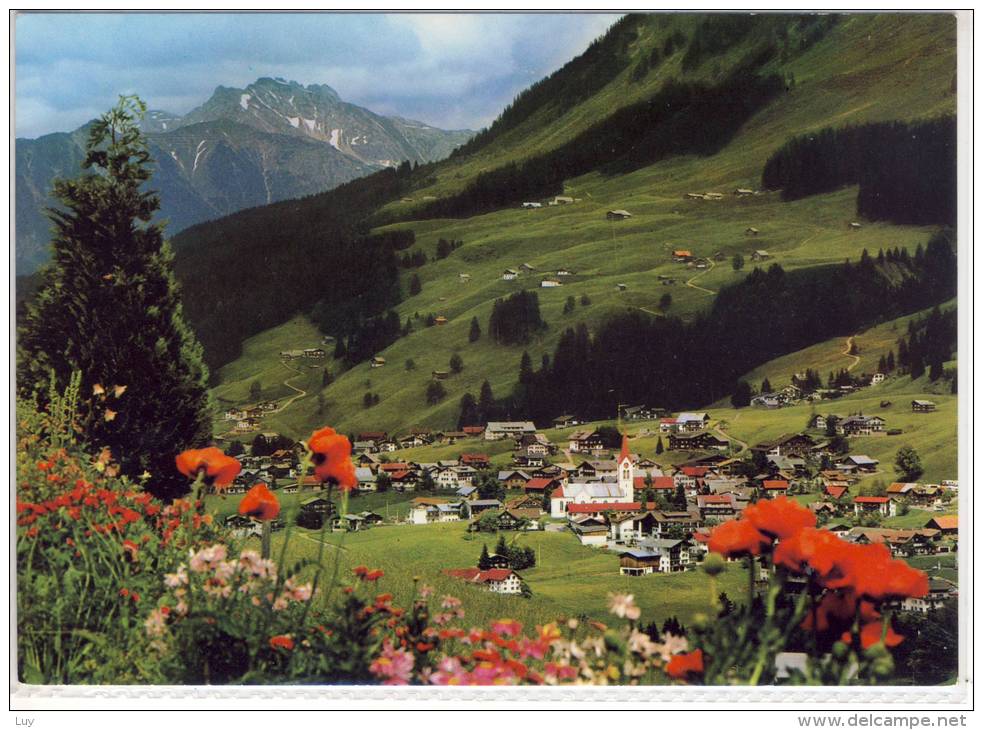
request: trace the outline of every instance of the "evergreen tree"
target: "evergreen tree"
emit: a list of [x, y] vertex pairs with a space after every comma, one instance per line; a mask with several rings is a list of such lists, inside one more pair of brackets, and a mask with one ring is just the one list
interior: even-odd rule
[[491, 562], [489, 553], [486, 544], [483, 544], [481, 554], [478, 561], [477, 566], [481, 570], [487, 570], [491, 568]]
[[415, 370], [416, 366], [415, 362], [412, 358], [408, 358], [405, 362], [405, 369], [407, 372]]
[[520, 360], [519, 373], [519, 383], [523, 385], [527, 385], [532, 381], [533, 373], [531, 358], [528, 351], [524, 351]]
[[429, 471], [425, 471], [416, 488], [420, 491], [429, 493], [435, 491], [436, 485], [430, 472]]
[[481, 335], [481, 328], [476, 316], [471, 320], [468, 338], [469, 342], [473, 343], [480, 339]]
[[682, 484], [678, 484], [676, 487], [673, 502], [674, 507], [679, 510], [685, 510], [687, 507], [687, 498]]
[[659, 305], [659, 309], [664, 312], [668, 310], [672, 303], [672, 296], [668, 293], [664, 293], [660, 298]]
[[426, 400], [429, 405], [435, 405], [441, 401], [446, 395], [446, 390], [440, 382], [441, 381], [433, 380], [428, 385], [426, 389]]
[[764, 394], [773, 392], [772, 386], [767, 376], [762, 382], [760, 388], [760, 392]]
[[237, 440], [233, 440], [226, 451], [227, 455], [235, 457], [239, 456], [245, 453], [245, 449], [241, 441]]
[[660, 436], [657, 441], [655, 452], [657, 455], [663, 453], [664, 449], [663, 442], [661, 436]]
[[460, 373], [463, 369], [464, 366], [463, 361], [459, 354], [455, 353], [451, 357], [449, 361], [449, 367], [453, 373]]
[[388, 474], [384, 470], [380, 469], [378, 472], [376, 480], [376, 492], [381, 493], [388, 492], [391, 488], [391, 479]]
[[373, 401], [372, 392], [366, 391], [363, 397], [363, 408], [369, 409], [373, 405]]
[[317, 397], [317, 409], [316, 411], [318, 415], [322, 415], [324, 413], [326, 402], [323, 392], [318, 392]]
[[895, 369], [895, 358], [893, 350], [890, 350], [887, 356], [886, 363], [887, 372], [893, 372]]
[[331, 372], [325, 367], [322, 372], [322, 379], [321, 384], [322, 388], [329, 386], [333, 381], [333, 376]]
[[343, 337], [339, 336], [336, 341], [335, 350], [334, 348], [333, 357], [336, 359], [341, 359], [345, 357], [347, 353]]
[[731, 403], [736, 408], [741, 408], [749, 405], [753, 394], [750, 385], [744, 381], [739, 380], [731, 397]]
[[481, 386], [478, 402], [478, 414], [481, 422], [486, 422], [494, 418], [497, 410], [491, 386], [486, 379]]
[[916, 450], [908, 445], [899, 449], [896, 455], [895, 462], [895, 469], [900, 478], [910, 482], [918, 479], [922, 474], [924, 470], [919, 456]]
[[418, 274], [414, 273], [410, 281], [409, 290], [410, 296], [414, 296], [420, 294], [422, 290], [422, 285], [419, 278]]
[[495, 554], [500, 557], [505, 557], [511, 564], [511, 557], [509, 548], [504, 535], [500, 535], [495, 548]]
[[744, 268], [745, 262], [744, 257], [740, 253], [736, 253], [732, 258], [732, 267], [734, 271], [739, 271]]
[[251, 401], [256, 401], [260, 399], [262, 391], [262, 386], [259, 380], [254, 380], [250, 385], [249, 393]]
[[575, 296], [569, 295], [566, 300], [563, 309], [563, 313], [564, 315], [572, 313], [575, 309], [576, 303]]
[[462, 429], [465, 426], [476, 425], [479, 421], [476, 401], [471, 393], [466, 393], [461, 397], [460, 404], [460, 414], [458, 420], [458, 429]]
[[591, 304], [591, 300], [587, 294], [582, 294], [580, 298], [580, 302], [581, 306], [588, 306]]
[[[170, 248], [164, 242], [162, 225], [151, 220], [159, 207], [159, 196], [145, 188], [153, 172], [147, 142], [137, 125], [146, 107], [137, 97], [121, 97], [119, 103], [90, 126], [81, 176], [55, 182], [52, 190], [62, 209], [47, 211], [54, 225], [53, 256], [19, 334], [18, 386], [21, 396], [43, 398], [50, 383], [64, 391], [74, 372], [81, 372], [84, 402], [79, 411], [83, 440], [94, 447], [108, 446], [126, 474], [134, 477], [149, 470], [148, 490], [165, 499], [187, 493], [187, 480], [175, 471], [174, 456], [188, 447], [206, 445], [211, 438], [206, 371], [200, 346], [184, 320], [178, 291], [173, 277]], [[91, 398], [98, 385], [113, 396], [110, 404]]]

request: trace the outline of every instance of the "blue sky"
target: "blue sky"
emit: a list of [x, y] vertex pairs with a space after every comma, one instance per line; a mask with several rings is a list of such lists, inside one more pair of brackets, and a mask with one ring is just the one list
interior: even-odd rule
[[307, 84], [325, 83], [335, 88], [344, 99], [385, 114], [394, 113], [446, 128], [479, 128], [488, 124], [517, 93], [580, 53], [618, 17], [613, 15], [583, 14], [191, 14], [19, 14], [15, 24], [16, 134], [21, 138], [74, 129], [110, 107], [119, 93], [138, 93], [151, 108], [183, 114], [207, 100], [217, 85], [242, 87], [262, 76], [277, 76]]

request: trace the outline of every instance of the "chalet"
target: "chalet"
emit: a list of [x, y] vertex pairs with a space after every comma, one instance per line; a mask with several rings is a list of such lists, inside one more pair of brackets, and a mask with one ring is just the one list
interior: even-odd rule
[[858, 222], [849, 222], [849, 228], [854, 229], [860, 229], [862, 225]]
[[448, 371], [438, 370], [434, 370], [432, 373], [432, 380], [445, 380], [449, 377], [450, 373]]
[[650, 420], [659, 417], [664, 411], [658, 408], [652, 408], [642, 405], [626, 407], [622, 410], [622, 415], [625, 420]]
[[279, 357], [284, 360], [288, 360], [299, 359], [304, 357], [304, 351], [299, 349], [296, 350], [282, 351], [279, 352]]
[[426, 445], [430, 442], [421, 434], [410, 434], [399, 438], [398, 437], [397, 442], [400, 448], [405, 449], [414, 448]]
[[571, 204], [574, 202], [574, 198], [567, 196], [562, 196], [556, 195], [550, 204], [553, 205], [558, 205]]
[[465, 507], [471, 517], [479, 515], [488, 510], [496, 510], [501, 509], [502, 504], [499, 500], [491, 499], [478, 499], [466, 503]]
[[834, 486], [828, 484], [824, 486], [824, 492], [828, 498], [837, 501], [842, 500], [844, 496], [849, 496], [849, 491], [847, 486]]
[[911, 401], [911, 407], [913, 412], [931, 412], [936, 410], [936, 405], [933, 401], [915, 399]]
[[815, 414], [810, 419], [808, 423], [808, 428], [825, 431], [827, 424], [827, 417], [821, 414]]
[[779, 480], [767, 479], [762, 481], [761, 489], [768, 497], [783, 496], [788, 495], [789, 486], [789, 482], [785, 480]]
[[517, 278], [520, 272], [510, 268], [509, 269], [505, 269], [502, 275], [502, 279], [508, 281], [513, 280]]
[[687, 539], [669, 539], [653, 537], [643, 539], [639, 544], [642, 549], [660, 556], [658, 567], [658, 572], [670, 573], [684, 571], [690, 563], [690, 548], [693, 544]]
[[923, 613], [928, 613], [941, 607], [946, 601], [958, 597], [958, 591], [956, 585], [947, 580], [938, 578], [930, 578], [928, 594], [920, 598], [906, 598], [901, 605], [902, 610]]
[[544, 478], [531, 478], [524, 486], [524, 490], [527, 495], [532, 494], [541, 496], [547, 493], [551, 493], [562, 486], [560, 482], [556, 479]]
[[607, 211], [606, 216], [607, 220], [625, 220], [633, 216], [628, 211], [621, 209], [613, 210]]
[[389, 473], [392, 488], [398, 492], [411, 491], [415, 490], [420, 477], [416, 472], [412, 472], [407, 470], [401, 470]]
[[678, 431], [681, 426], [676, 418], [661, 418], [659, 422], [659, 429], [661, 433], [670, 433]]
[[854, 509], [855, 514], [868, 513], [876, 512], [886, 517], [890, 515], [892, 508], [891, 502], [888, 497], [870, 496], [858, 496], [853, 499]]
[[561, 268], [556, 271], [556, 276], [561, 277], [567, 277], [575, 275], [575, 272], [569, 269], [565, 268]]
[[886, 494], [890, 497], [908, 497], [914, 494], [915, 490], [919, 485], [916, 483], [892, 483], [887, 487]]
[[477, 487], [469, 485], [460, 487], [455, 491], [455, 495], [463, 499], [463, 500], [472, 501], [480, 497]]
[[641, 549], [630, 549], [620, 554], [620, 574], [628, 576], [638, 576], [658, 572], [662, 559], [662, 555], [657, 552]]
[[728, 519], [736, 515], [737, 511], [736, 501], [733, 495], [712, 494], [710, 495], [699, 495], [696, 497], [697, 503], [697, 507], [703, 519]]
[[505, 470], [498, 472], [497, 480], [501, 483], [508, 489], [523, 489], [525, 485], [532, 477], [526, 472], [518, 470]]
[[483, 437], [487, 440], [499, 440], [506, 437], [510, 437], [514, 438], [525, 433], [535, 433], [536, 429], [535, 424], [530, 421], [521, 421], [517, 422], [489, 422], [486, 426]]
[[380, 356], [376, 356], [371, 359], [370, 366], [372, 368], [376, 368], [385, 366], [386, 362], [385, 358]]
[[841, 420], [837, 424], [837, 431], [842, 433], [847, 436], [866, 436], [878, 433], [883, 432], [885, 424], [885, 420], [878, 416], [874, 416], [870, 417], [861, 415], [851, 416]]
[[626, 291], [628, 286], [624, 283], [618, 283], [615, 288], [619, 291]]
[[759, 234], [759, 230], [757, 228], [753, 227], [749, 227], [745, 229], [745, 234], [751, 236], [756, 236]]
[[499, 555], [495, 553], [492, 553], [488, 555], [485, 569], [491, 569], [510, 568], [510, 559], [504, 555]]
[[887, 528], [855, 527], [848, 532], [844, 539], [859, 544], [882, 544], [889, 548], [895, 556], [929, 555], [936, 553], [936, 545], [940, 537], [939, 531], [930, 529], [895, 529]]
[[879, 372], [872, 375], [870, 380], [871, 385], [877, 385], [881, 383], [885, 380], [885, 374]]
[[356, 467], [355, 471], [358, 484], [359, 491], [375, 491], [377, 485], [375, 473], [368, 467]]
[[704, 197], [702, 193], [697, 193], [689, 192], [691, 193], [686, 193], [684, 197], [688, 199], [701, 199], [701, 201]]
[[522, 586], [520, 576], [510, 569], [502, 568], [494, 568], [483, 571], [477, 568], [469, 568], [465, 569], [454, 569], [444, 570], [445, 574], [479, 586], [493, 593], [510, 594], [521, 594]]
[[524, 272], [531, 272], [535, 270], [534, 266], [528, 263], [522, 263], [519, 268]]
[[459, 273], [459, 283], [470, 283], [471, 279], [472, 279], [471, 274], [467, 273]]
[[718, 437], [707, 431], [696, 433], [669, 433], [669, 443], [668, 448], [671, 450], [699, 450], [712, 449], [725, 450], [729, 447], [729, 442]]
[[683, 412], [678, 415], [676, 420], [682, 430], [694, 432], [703, 430], [709, 425], [710, 419], [709, 415], [705, 412]]
[[525, 209], [535, 209], [542, 208], [542, 203], [538, 202], [523, 202], [521, 207]]
[[750, 196], [754, 194], [754, 191], [751, 189], [739, 188], [734, 191], [734, 195], [742, 197], [745, 196]]
[[532, 510], [536, 510], [540, 515], [543, 511], [542, 506], [542, 497], [534, 494], [524, 494], [507, 500], [504, 506], [507, 509]]
[[553, 288], [557, 287], [562, 286], [562, 282], [556, 279], [550, 279], [549, 278], [541, 280], [541, 288]]
[[537, 508], [506, 508], [500, 514], [498, 520], [499, 529], [508, 530], [538, 530], [540, 526], [541, 510]]
[[377, 447], [379, 452], [390, 453], [396, 451], [399, 447], [398, 443], [394, 440], [390, 439], [387, 439], [377, 442]]
[[469, 437], [479, 437], [483, 435], [485, 430], [485, 426], [463, 426], [462, 431]]
[[569, 451], [572, 453], [585, 453], [597, 451], [603, 449], [603, 443], [600, 434], [595, 430], [578, 430], [569, 435]]
[[608, 537], [609, 527], [603, 518], [592, 515], [580, 515], [569, 520], [568, 527], [577, 537], [581, 544], [592, 546], [606, 546]]
[[490, 463], [488, 455], [481, 453], [462, 453], [459, 458], [459, 463], [463, 466], [469, 466], [475, 469], [487, 469]]
[[321, 359], [326, 357], [326, 351], [322, 348], [305, 348], [303, 352], [304, 356], [308, 358], [315, 359]]
[[681, 249], [677, 250], [672, 250], [672, 257], [673, 261], [683, 263], [689, 262], [693, 258], [693, 254], [690, 250]]
[[770, 258], [770, 254], [765, 250], [756, 250], [752, 252], [751, 257], [751, 261], [762, 261], [766, 260]]
[[849, 455], [843, 460], [842, 464], [857, 471], [872, 473], [876, 471], [879, 461], [865, 455]]
[[334, 504], [326, 497], [315, 495], [301, 501], [300, 506], [301, 511], [323, 515], [330, 514], [335, 511]]
[[564, 428], [578, 425], [582, 422], [577, 417], [569, 414], [565, 414], [553, 419], [553, 428]]
[[447, 325], [448, 320], [445, 316], [439, 315], [434, 318], [434, 323], [439, 326]]
[[712, 192], [705, 192], [702, 197], [706, 200], [719, 200], [724, 197], [722, 193]]
[[384, 523], [384, 519], [382, 515], [369, 511], [364, 511], [358, 514], [364, 521], [365, 525], [372, 525]]
[[653, 536], [660, 537], [672, 530], [682, 530], [691, 534], [703, 525], [703, 520], [698, 511], [678, 510], [660, 510], [652, 512], [653, 524], [651, 532]]
[[946, 515], [933, 518], [926, 523], [925, 527], [929, 529], [938, 529], [943, 535], [950, 536], [954, 536], [958, 535], [958, 515]]
[[752, 447], [752, 451], [762, 452], [767, 456], [788, 456], [803, 457], [807, 455], [815, 444], [815, 440], [805, 434], [786, 434], [772, 441], [761, 443]]

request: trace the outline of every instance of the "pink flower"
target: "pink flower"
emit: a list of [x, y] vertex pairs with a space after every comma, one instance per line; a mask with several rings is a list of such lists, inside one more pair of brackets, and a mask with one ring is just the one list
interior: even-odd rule
[[521, 633], [522, 624], [515, 620], [510, 618], [495, 620], [491, 627], [494, 633], [511, 637], [515, 637]]
[[370, 664], [370, 671], [377, 677], [384, 680], [382, 684], [391, 685], [403, 685], [408, 684], [411, 678], [414, 665], [413, 655], [401, 649], [396, 650], [387, 638], [384, 644], [381, 654]]

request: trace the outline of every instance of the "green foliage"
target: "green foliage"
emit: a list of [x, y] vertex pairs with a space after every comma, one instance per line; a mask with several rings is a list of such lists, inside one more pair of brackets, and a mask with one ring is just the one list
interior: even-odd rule
[[895, 458], [895, 470], [899, 477], [906, 481], [914, 481], [918, 479], [924, 471], [921, 460], [916, 450], [910, 446], [904, 446], [899, 449]]
[[459, 373], [463, 370], [464, 366], [463, 361], [460, 355], [455, 352], [451, 357], [449, 361], [449, 367], [453, 373]]
[[422, 286], [418, 274], [414, 273], [410, 281], [409, 288], [409, 292], [410, 296], [414, 296], [419, 294], [422, 290]]
[[741, 408], [749, 405], [753, 394], [751, 387], [748, 383], [742, 380], [736, 384], [734, 392], [731, 396], [731, 403], [736, 408]]
[[[207, 374], [200, 346], [184, 321], [179, 293], [171, 270], [171, 252], [164, 242], [162, 226], [152, 220], [160, 204], [157, 195], [144, 189], [151, 181], [152, 168], [146, 140], [137, 125], [146, 108], [137, 97], [121, 97], [119, 104], [94, 122], [90, 128], [82, 176], [55, 181], [54, 193], [62, 208], [48, 211], [54, 226], [53, 258], [19, 335], [18, 388], [22, 396], [44, 400], [52, 375], [58, 389], [65, 389], [73, 372], [82, 372], [80, 422], [86, 442], [110, 448], [127, 474], [135, 476], [147, 470], [156, 477], [152, 488], [161, 496], [177, 496], [188, 488], [174, 469], [174, 456], [187, 447], [205, 445], [212, 436], [206, 388]], [[112, 402], [97, 397], [99, 389], [112, 396]]]
[[507, 298], [495, 301], [490, 318], [488, 330], [492, 338], [500, 344], [511, 345], [528, 343], [533, 334], [545, 328], [546, 324], [540, 314], [538, 293], [522, 290], [511, 295]]
[[732, 267], [735, 272], [743, 269], [745, 262], [743, 255], [739, 253], [735, 253], [732, 258]]
[[479, 340], [481, 336], [481, 328], [476, 316], [471, 319], [469, 330], [468, 340], [471, 344]]
[[434, 380], [429, 382], [426, 388], [426, 402], [431, 405], [435, 405], [445, 398], [447, 394], [442, 382]]

